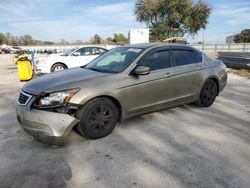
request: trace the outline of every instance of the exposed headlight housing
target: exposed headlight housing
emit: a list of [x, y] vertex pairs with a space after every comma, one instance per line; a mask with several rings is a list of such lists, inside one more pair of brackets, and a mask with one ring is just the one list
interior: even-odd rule
[[38, 98], [39, 99], [35, 102], [34, 106], [38, 108], [51, 108], [60, 107], [68, 103], [73, 96], [81, 89], [78, 88], [74, 88], [76, 89], [72, 89], [61, 91], [50, 93], [42, 97]]

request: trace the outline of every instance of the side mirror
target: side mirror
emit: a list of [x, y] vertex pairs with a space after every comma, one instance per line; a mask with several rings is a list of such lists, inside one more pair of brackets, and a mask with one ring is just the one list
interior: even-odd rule
[[146, 75], [150, 73], [150, 68], [148, 67], [142, 66], [138, 66], [137, 68], [136, 66], [135, 73], [137, 75]]
[[74, 51], [73, 56], [80, 56], [80, 52], [75, 52]]

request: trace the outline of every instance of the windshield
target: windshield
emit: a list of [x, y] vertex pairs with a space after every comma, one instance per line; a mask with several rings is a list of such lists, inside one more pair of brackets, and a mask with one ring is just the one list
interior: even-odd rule
[[140, 54], [143, 50], [139, 48], [119, 47], [117, 47], [105, 53], [94, 60], [88, 64], [85, 68], [101, 72], [113, 73], [117, 73], [121, 72]]
[[79, 48], [71, 48], [66, 50], [60, 55], [63, 56], [68, 56], [73, 52]]

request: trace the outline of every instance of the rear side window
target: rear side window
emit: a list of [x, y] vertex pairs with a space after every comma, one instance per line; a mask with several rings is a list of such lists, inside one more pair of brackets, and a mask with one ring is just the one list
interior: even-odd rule
[[194, 53], [195, 59], [195, 63], [201, 63], [203, 59], [202, 57], [202, 53], [200, 53], [196, 51], [192, 52]]
[[175, 61], [175, 65], [178, 66], [193, 64], [202, 62], [202, 54], [195, 51], [189, 50], [173, 50], [173, 57]]
[[92, 50], [92, 54], [90, 55], [100, 55], [106, 52], [107, 51], [101, 48], [93, 48]]
[[165, 51], [161, 51], [155, 52], [151, 54], [146, 55], [139, 64], [140, 66], [144, 66], [149, 67], [151, 71], [163, 69], [168, 68], [171, 66], [170, 63], [170, 55], [169, 50], [163, 50]]
[[93, 48], [89, 47], [85, 48], [87, 47], [85, 47], [80, 49], [76, 52], [79, 52], [81, 56], [91, 55], [93, 50]]

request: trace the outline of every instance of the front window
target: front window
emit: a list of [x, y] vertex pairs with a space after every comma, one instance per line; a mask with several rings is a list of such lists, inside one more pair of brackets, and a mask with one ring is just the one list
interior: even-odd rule
[[87, 65], [85, 68], [101, 72], [113, 73], [117, 73], [121, 72], [136, 59], [143, 50], [139, 48], [119, 47], [111, 50], [102, 55]]
[[161, 50], [163, 51], [158, 51], [147, 55], [139, 62], [139, 66], [145, 66], [150, 68], [150, 71], [158, 70], [163, 69], [170, 68], [171, 66], [170, 59], [170, 55], [169, 50]]
[[63, 56], [68, 56], [76, 50], [78, 49], [76, 48], [71, 48], [66, 50], [60, 55]]

